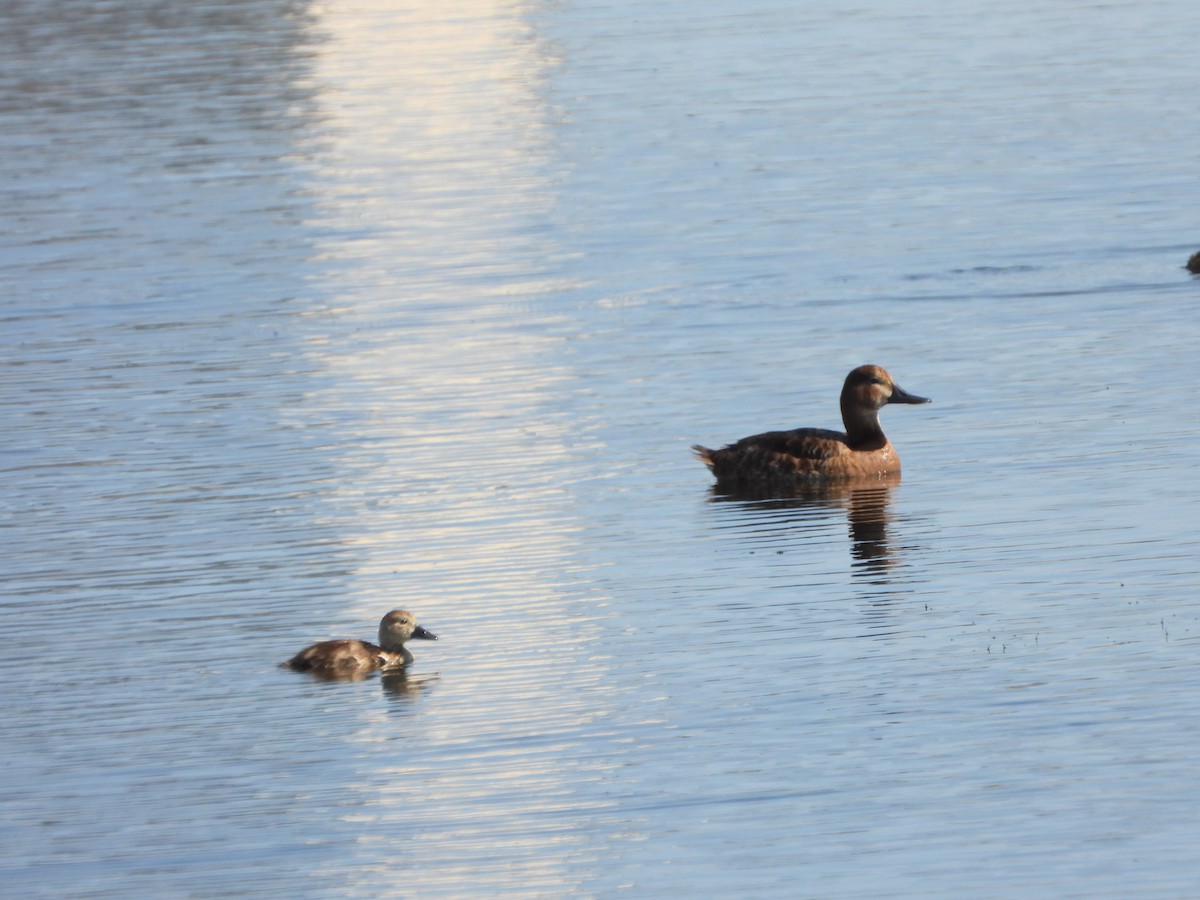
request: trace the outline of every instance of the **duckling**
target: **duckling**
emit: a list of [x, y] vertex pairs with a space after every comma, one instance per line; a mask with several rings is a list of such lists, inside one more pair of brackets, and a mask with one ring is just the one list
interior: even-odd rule
[[878, 411], [889, 403], [916, 404], [929, 403], [929, 399], [908, 393], [898, 386], [887, 371], [877, 365], [863, 365], [850, 372], [844, 382], [840, 403], [845, 432], [811, 428], [769, 432], [744, 438], [717, 451], [695, 444], [692, 448], [695, 454], [715, 475], [719, 484], [748, 486], [809, 484], [835, 480], [881, 478], [899, 474], [900, 458], [881, 429]]
[[375, 670], [397, 670], [413, 662], [414, 658], [404, 645], [409, 639], [437, 640], [437, 636], [418, 624], [411, 613], [398, 609], [387, 613], [380, 622], [378, 637], [379, 645], [354, 639], [330, 640], [312, 644], [281, 665], [294, 670], [310, 672], [327, 677], [353, 678]]

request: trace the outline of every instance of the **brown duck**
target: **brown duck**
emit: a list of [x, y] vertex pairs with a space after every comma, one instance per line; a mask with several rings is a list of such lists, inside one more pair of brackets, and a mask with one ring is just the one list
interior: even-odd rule
[[879, 410], [888, 403], [921, 404], [931, 401], [902, 390], [885, 369], [875, 365], [863, 365], [849, 372], [842, 389], [840, 403], [845, 432], [811, 428], [769, 432], [744, 438], [717, 451], [696, 444], [692, 448], [699, 459], [711, 469], [719, 484], [750, 486], [811, 484], [842, 480], [875, 479], [897, 475], [900, 470], [899, 457], [882, 430], [879, 420]]
[[398, 670], [413, 662], [413, 655], [403, 646], [409, 639], [437, 640], [437, 636], [418, 624], [412, 614], [403, 610], [393, 610], [384, 616], [379, 626], [378, 645], [355, 639], [330, 640], [316, 643], [304, 649], [282, 665], [288, 668], [334, 678], [352, 678], [363, 675], [373, 670]]

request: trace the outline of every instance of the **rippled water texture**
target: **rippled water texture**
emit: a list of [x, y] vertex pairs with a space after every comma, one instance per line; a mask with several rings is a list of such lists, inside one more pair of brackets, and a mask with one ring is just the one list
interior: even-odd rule
[[[1195, 420], [1200, 283], [1181, 267], [1200, 246], [1195, 211], [1199, 6], [1182, 1], [1088, 5], [732, 2], [578, 3], [45, 2], [0, 0], [0, 542], [0, 682], [5, 686], [0, 778], [0, 892], [9, 897], [1190, 896], [1199, 878], [1200, 613]], [[932, 405], [884, 409], [884, 425], [904, 460], [904, 481], [784, 498], [723, 497], [687, 449], [777, 427], [837, 427], [837, 393], [847, 370], [874, 361]], [[276, 665], [314, 639], [373, 635], [381, 614], [402, 605], [435, 633], [405, 674], [345, 683], [317, 681]]]

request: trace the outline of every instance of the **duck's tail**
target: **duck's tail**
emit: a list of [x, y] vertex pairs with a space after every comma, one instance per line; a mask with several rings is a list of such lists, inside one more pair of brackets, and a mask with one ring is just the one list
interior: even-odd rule
[[701, 445], [692, 445], [691, 449], [696, 457], [702, 462], [711, 470], [714, 464], [713, 459], [713, 455], [715, 451]]

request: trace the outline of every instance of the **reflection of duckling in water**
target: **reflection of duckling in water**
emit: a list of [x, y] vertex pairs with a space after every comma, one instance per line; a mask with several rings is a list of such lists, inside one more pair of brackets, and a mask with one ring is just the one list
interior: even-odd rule
[[405, 702], [417, 699], [423, 692], [431, 687], [436, 683], [438, 675], [426, 673], [421, 675], [410, 674], [407, 668], [385, 670], [380, 673], [380, 684], [385, 695], [391, 699]]
[[416, 623], [414, 616], [405, 610], [393, 610], [383, 617], [379, 627], [379, 645], [354, 639], [330, 640], [312, 644], [281, 665], [287, 668], [333, 678], [360, 678], [373, 670], [396, 671], [410, 664], [414, 658], [404, 645], [409, 639], [438, 640], [435, 635]]
[[844, 480], [875, 479], [898, 475], [900, 467], [899, 457], [882, 430], [879, 421], [879, 410], [888, 403], [923, 404], [930, 400], [904, 392], [883, 368], [866, 364], [853, 370], [845, 380], [839, 401], [846, 432], [809, 428], [764, 433], [745, 438], [717, 450], [697, 445], [692, 448], [699, 459], [711, 469], [719, 484], [780, 486]]

